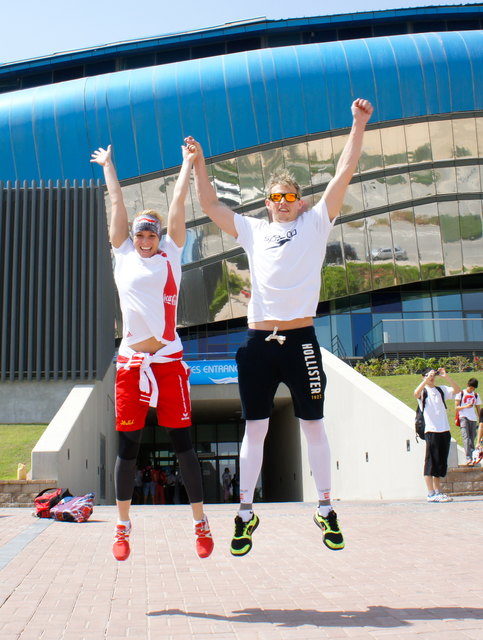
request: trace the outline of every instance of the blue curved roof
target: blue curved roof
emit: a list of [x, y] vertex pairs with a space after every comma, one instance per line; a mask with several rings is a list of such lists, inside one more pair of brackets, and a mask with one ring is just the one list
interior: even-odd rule
[[98, 168], [88, 162], [93, 148], [113, 143], [119, 179], [131, 178], [179, 165], [179, 147], [187, 134], [192, 134], [200, 140], [208, 157], [285, 139], [347, 127], [351, 124], [350, 104], [355, 97], [366, 97], [376, 105], [372, 123], [426, 115], [477, 110], [483, 109], [483, 31], [465, 31], [396, 36], [259, 50], [109, 74], [0, 95], [0, 179], [5, 180], [87, 179], [100, 176]]

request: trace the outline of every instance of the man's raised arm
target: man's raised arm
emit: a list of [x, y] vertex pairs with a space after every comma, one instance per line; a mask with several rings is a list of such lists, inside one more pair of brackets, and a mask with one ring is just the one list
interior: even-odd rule
[[207, 170], [203, 152], [201, 145], [193, 138], [190, 136], [185, 139], [185, 144], [190, 146], [192, 145], [196, 147], [196, 154], [193, 166], [194, 166], [195, 186], [198, 198], [202, 211], [223, 231], [236, 238], [238, 234], [237, 233], [234, 221], [234, 212], [219, 201], [215, 191], [210, 181]]
[[327, 207], [330, 220], [333, 220], [338, 214], [342, 206], [346, 190], [356, 169], [361, 154], [363, 137], [366, 125], [372, 114], [373, 110], [373, 106], [369, 101], [362, 99], [357, 99], [351, 104], [351, 109], [353, 117], [353, 124], [347, 141], [337, 164], [335, 175], [329, 183], [323, 197]]

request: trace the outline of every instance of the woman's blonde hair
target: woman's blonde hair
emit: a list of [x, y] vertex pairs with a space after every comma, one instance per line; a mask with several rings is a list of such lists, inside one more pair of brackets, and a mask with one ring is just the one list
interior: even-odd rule
[[150, 210], [144, 210], [136, 214], [133, 220], [133, 221], [137, 218], [141, 216], [148, 216], [155, 217], [160, 223], [161, 227], [165, 226], [164, 225], [164, 219], [162, 215], [156, 211], [154, 210], [148, 209]]

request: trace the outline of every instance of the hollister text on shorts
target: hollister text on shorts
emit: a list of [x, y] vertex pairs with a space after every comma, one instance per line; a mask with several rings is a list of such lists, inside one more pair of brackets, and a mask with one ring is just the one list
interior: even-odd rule
[[315, 353], [312, 343], [302, 345], [303, 353], [308, 375], [310, 380], [309, 384], [310, 388], [310, 392], [313, 398], [320, 398], [322, 393], [320, 372], [318, 364], [315, 357]]

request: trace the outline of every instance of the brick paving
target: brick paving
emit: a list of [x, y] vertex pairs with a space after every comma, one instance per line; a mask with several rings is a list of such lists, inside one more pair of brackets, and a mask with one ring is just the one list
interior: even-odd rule
[[92, 519], [83, 525], [33, 519], [30, 509], [0, 508], [0, 617], [1, 640], [265, 640], [357, 639], [483, 640], [483, 573], [481, 565], [483, 497], [471, 497], [444, 504], [428, 504], [424, 501], [355, 503], [343, 501], [336, 506], [346, 539], [346, 550], [332, 553], [321, 544], [321, 534], [312, 521], [313, 506], [305, 503], [259, 504], [256, 508], [261, 520], [250, 555], [233, 559], [228, 548], [232, 531], [233, 505], [206, 505], [215, 541], [214, 554], [202, 561], [195, 554], [189, 506], [133, 507], [132, 557], [118, 564], [111, 555], [115, 507], [96, 507]]

